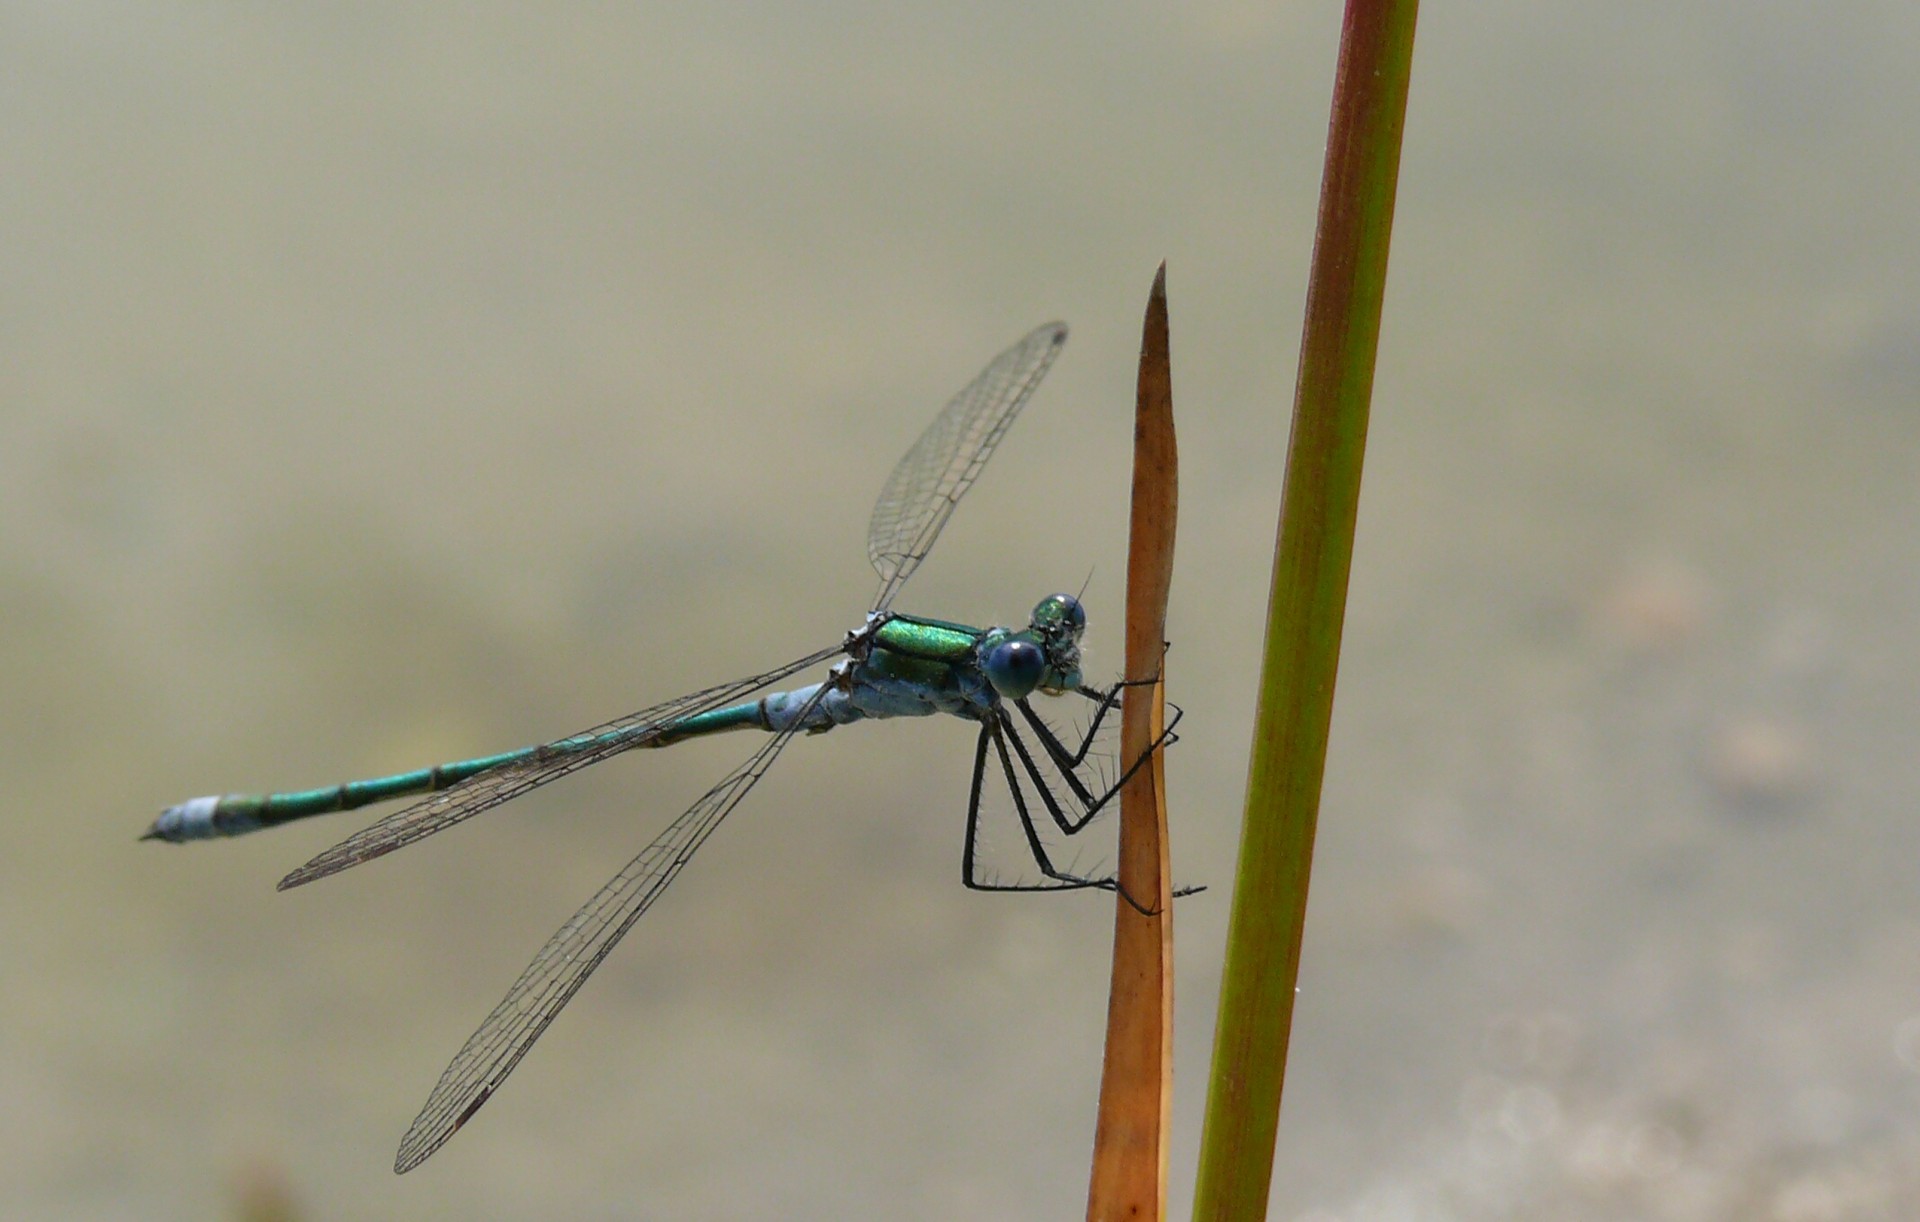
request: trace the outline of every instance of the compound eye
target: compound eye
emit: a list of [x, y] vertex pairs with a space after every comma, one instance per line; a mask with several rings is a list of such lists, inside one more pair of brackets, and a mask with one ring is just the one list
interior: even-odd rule
[[1032, 693], [1045, 675], [1046, 661], [1043, 651], [1031, 642], [1017, 639], [1002, 642], [992, 647], [982, 660], [982, 668], [996, 692], [1007, 699], [1020, 699]]
[[1055, 594], [1045, 599], [1034, 608], [1033, 621], [1036, 627], [1062, 630], [1077, 636], [1085, 630], [1087, 619], [1084, 609], [1078, 599], [1071, 595]]

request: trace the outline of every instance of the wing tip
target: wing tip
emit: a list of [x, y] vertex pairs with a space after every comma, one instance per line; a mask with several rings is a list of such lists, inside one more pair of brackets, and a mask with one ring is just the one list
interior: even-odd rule
[[337, 871], [341, 867], [324, 854], [287, 873], [276, 885], [276, 891], [284, 892], [310, 883]]
[[467, 1123], [490, 1098], [494, 1091], [492, 1084], [481, 1087], [473, 1099], [465, 1106], [454, 1120], [442, 1130], [432, 1125], [422, 1128], [422, 1123], [431, 1111], [443, 1116], [433, 1108], [431, 1099], [428, 1107], [404, 1136], [396, 1154], [394, 1169], [395, 1175], [402, 1175], [419, 1166], [430, 1157]]

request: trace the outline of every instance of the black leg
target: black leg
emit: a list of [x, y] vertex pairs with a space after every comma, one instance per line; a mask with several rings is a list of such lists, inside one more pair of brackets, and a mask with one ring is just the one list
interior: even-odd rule
[[[1004, 709], [995, 713], [1000, 737], [1011, 743], [1013, 751], [1055, 825], [1067, 836], [1075, 835], [1092, 820], [1104, 804], [1109, 794], [1097, 797], [1088, 790], [1072, 771], [1062, 768], [1056, 773], [1072, 791], [1081, 812], [1077, 818], [1070, 818]], [[1044, 725], [1034, 718], [1034, 724]]]
[[[1120, 680], [1104, 691], [1083, 686], [1072, 690], [1076, 693], [1094, 702], [1099, 706], [1078, 749], [1069, 754], [1032, 711], [1028, 699], [1019, 700], [1023, 712], [1034, 727], [1049, 743], [1050, 752], [1063, 767], [1076, 767], [1084, 760], [1103, 721], [1109, 712], [1122, 706], [1119, 697], [1121, 689], [1137, 686], [1151, 686], [1159, 680]], [[1156, 746], [1169, 745], [1178, 741], [1178, 736], [1172, 733], [1172, 727], [1184, 714], [1178, 705], [1170, 705], [1174, 716]]]
[[[1070, 822], [1006, 714], [1002, 710], [998, 716], [1005, 740], [1010, 740], [1028, 776], [1056, 824], [1064, 834], [1071, 836], [1083, 829], [1109, 800], [1120, 791], [1133, 772], [1151, 756], [1152, 749], [1086, 810], [1079, 822]], [[1003, 745], [1000, 749], [1003, 765], [1009, 767], [1008, 780], [1016, 795], [1016, 804], [1036, 860], [1049, 876], [1058, 879], [1070, 877], [1053, 870], [1040, 845], [1029, 811], [1022, 800]], [[1114, 890], [1143, 917], [1157, 915], [1157, 909], [1146, 908], [1120, 885], [1116, 876], [1100, 880], [1080, 879], [1079, 885]], [[1193, 893], [1194, 887], [1175, 892], [1176, 897]], [[1002, 735], [996, 733], [996, 745], [1000, 744]]]
[[1078, 748], [1070, 754], [1045, 724], [1033, 711], [1027, 697], [1017, 702], [1027, 720], [1042, 737], [1056, 763], [1067, 769], [1077, 768], [1084, 760], [1108, 714], [1120, 707], [1119, 692], [1128, 684], [1123, 681], [1104, 691], [1085, 687], [1075, 689], [1076, 693], [1095, 702], [1097, 707]]
[[[1157, 740], [1140, 759], [1135, 761], [1118, 780], [1096, 795], [1081, 781], [1077, 770], [1090, 751], [1102, 719], [1108, 710], [1118, 706], [1117, 691], [1129, 683], [1121, 682], [1104, 694], [1085, 688], [1076, 689], [1101, 705], [1078, 748], [1070, 753], [1053, 731], [1024, 698], [1014, 702], [1083, 809], [1084, 815], [1070, 826], [1059, 814], [1054, 817], [1069, 836], [1077, 831], [1107, 804], [1154, 750], [1178, 741], [1173, 729], [1184, 713], [1174, 705], [1173, 717]], [[1006, 727], [1030, 772], [1035, 770], [1009, 720]]]
[[[1012, 725], [1004, 722], [1004, 712], [984, 720], [978, 743], [963, 857], [963, 883], [971, 889], [997, 891], [1040, 891], [1091, 888], [1114, 889], [1115, 881], [1083, 878], [1058, 869], [1053, 863], [1039, 835], [1003, 735]], [[977, 853], [980, 811], [989, 739], [994, 747], [1032, 858], [1048, 882], [1004, 884], [978, 877]], [[1065, 821], [1048, 789], [1035, 779], [1057, 822], [1066, 827]], [[1024, 746], [1017, 748], [1030, 769]]]
[[995, 889], [976, 880], [976, 859], [978, 840], [980, 810], [990, 731], [988, 723], [983, 722], [977, 742], [975, 763], [973, 768], [963, 853], [963, 885], [972, 889]]
[[1026, 698], [1018, 701], [1024, 715], [1042, 737], [1055, 761], [1065, 768], [1077, 768], [1089, 751], [1101, 725], [1108, 713], [1120, 707], [1119, 692], [1125, 688], [1135, 686], [1150, 686], [1158, 680], [1120, 680], [1104, 691], [1084, 686], [1072, 689], [1074, 693], [1093, 701], [1098, 707], [1077, 750], [1069, 753], [1032, 710]]
[[[1118, 706], [1117, 694], [1124, 682], [1104, 693], [1085, 688], [1076, 689], [1101, 706], [1079, 747], [1071, 752], [1023, 699], [1016, 704], [1045, 747], [1048, 756], [1081, 809], [1078, 818], [1070, 817], [1003, 707], [983, 722], [976, 749], [963, 854], [963, 884], [971, 889], [998, 891], [1040, 891], [1093, 888], [1115, 891], [1144, 916], [1157, 911], [1143, 906], [1118, 885], [1117, 878], [1093, 879], [1069, 873], [1055, 866], [1038, 832], [1019, 774], [1024, 771], [1054, 823], [1066, 837], [1080, 832], [1117, 795], [1134, 773], [1151, 757], [1152, 751], [1177, 740], [1172, 728], [1183, 714], [1178, 706], [1159, 739], [1114, 782], [1096, 795], [1082, 782], [1074, 769], [1086, 759], [1104, 713]], [[1031, 856], [1048, 883], [1005, 884], [979, 877], [978, 852], [981, 803], [984, 793], [989, 738], [993, 746]], [[1176, 899], [1205, 888], [1193, 887], [1175, 890]], [[1021, 762], [1016, 770], [1014, 756]]]

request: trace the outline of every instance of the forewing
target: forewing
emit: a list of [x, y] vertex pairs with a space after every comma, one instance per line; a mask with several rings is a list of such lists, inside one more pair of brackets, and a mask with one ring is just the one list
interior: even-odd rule
[[[318, 855], [279, 881], [280, 891], [302, 885], [381, 856], [443, 830], [522, 794], [627, 750], [653, 743], [687, 718], [727, 704], [843, 653], [841, 645], [815, 652], [776, 669], [679, 697], [557, 741], [533, 756], [489, 770], [389, 814]], [[607, 737], [605, 745], [581, 750], [576, 743]]]
[[[625, 867], [552, 936], [500, 1002], [451, 1061], [399, 1146], [395, 1172], [404, 1173], [428, 1158], [485, 1103], [614, 946], [668, 886], [707, 837], [762, 776], [805, 719], [804, 709], [788, 730], [774, 734], [755, 754], [701, 797]], [[806, 707], [819, 703], [825, 688]]]
[[978, 476], [994, 449], [1059, 352], [1067, 337], [1066, 324], [1054, 322], [1038, 328], [998, 356], [975, 380], [948, 403], [893, 470], [875, 506], [870, 524], [867, 552], [882, 581], [872, 609], [884, 610], [930, 549], [958, 502]]

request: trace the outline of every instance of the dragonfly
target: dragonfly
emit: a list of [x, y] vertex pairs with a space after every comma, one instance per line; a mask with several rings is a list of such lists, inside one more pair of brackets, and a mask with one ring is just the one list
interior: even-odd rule
[[[753, 729], [770, 735], [748, 758], [699, 797], [554, 933], [448, 1065], [398, 1147], [394, 1171], [404, 1174], [432, 1155], [489, 1100], [565, 1005], [796, 737], [870, 719], [949, 714], [978, 724], [962, 860], [962, 882], [975, 890], [1119, 889], [1115, 879], [1085, 876], [1053, 860], [1040, 818], [1070, 837], [1087, 827], [1134, 771], [1114, 779], [1093, 744], [1124, 683], [1102, 690], [1083, 683], [1081, 669], [1086, 612], [1075, 595], [1053, 594], [1038, 601], [1025, 628], [979, 627], [895, 612], [892, 605], [1065, 344], [1067, 327], [1053, 322], [1037, 328], [1000, 354], [942, 409], [894, 468], [871, 514], [866, 549], [880, 582], [866, 618], [839, 642], [769, 670], [681, 696], [555, 741], [409, 772], [301, 791], [199, 797], [164, 809], [142, 838], [175, 843], [232, 836], [402, 797], [427, 795], [365, 827], [282, 878], [279, 890], [300, 886], [398, 850], [565, 776], [633, 749], [658, 748], [722, 732]], [[1039, 877], [1004, 882], [980, 862], [982, 791], [1002, 783]], [[1089, 702], [1085, 735], [1074, 745], [1034, 709], [1034, 696], [1079, 696]], [[829, 663], [825, 679], [792, 689], [768, 691], [796, 674]]]

